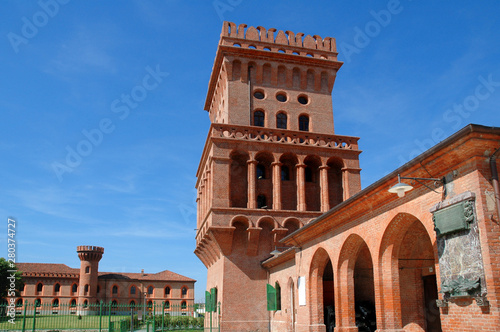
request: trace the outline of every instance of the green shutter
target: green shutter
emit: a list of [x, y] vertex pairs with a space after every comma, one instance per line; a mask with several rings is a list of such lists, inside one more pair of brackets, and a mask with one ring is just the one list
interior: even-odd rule
[[276, 291], [276, 289], [272, 286], [269, 284], [267, 284], [267, 310], [269, 311], [273, 311], [277, 310]]
[[212, 288], [210, 294], [211, 292], [212, 309], [212, 311], [216, 312], [217, 310], [217, 288]]
[[205, 308], [206, 312], [211, 312], [213, 311], [212, 304], [211, 293], [207, 291], [205, 291]]

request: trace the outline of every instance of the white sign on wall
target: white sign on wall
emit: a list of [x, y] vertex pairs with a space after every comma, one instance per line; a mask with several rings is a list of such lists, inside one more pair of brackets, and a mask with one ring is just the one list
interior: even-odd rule
[[298, 294], [299, 306], [305, 306], [306, 304], [306, 283], [305, 276], [302, 276], [298, 278]]

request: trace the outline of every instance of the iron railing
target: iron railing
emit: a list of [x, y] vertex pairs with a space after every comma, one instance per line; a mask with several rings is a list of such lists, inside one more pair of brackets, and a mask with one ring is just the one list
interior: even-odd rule
[[118, 331], [123, 332], [144, 329], [148, 331], [203, 331], [204, 319], [204, 304], [185, 305], [154, 304], [148, 306], [124, 305], [102, 302], [98, 304], [81, 305], [59, 304], [61, 305], [26, 303], [22, 306], [9, 306], [5, 304], [0, 304], [0, 331], [32, 331], [43, 330], [52, 332], [59, 331], [74, 331], [78, 330], [114, 332]]

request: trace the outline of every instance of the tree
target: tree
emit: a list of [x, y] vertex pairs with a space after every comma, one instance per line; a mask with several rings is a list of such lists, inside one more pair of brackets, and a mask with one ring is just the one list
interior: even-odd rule
[[[0, 256], [0, 299], [5, 299], [8, 297], [12, 297], [12, 291], [16, 292], [15, 293], [15, 297], [19, 295], [19, 291], [24, 284], [21, 275], [21, 271], [18, 271], [15, 265], [9, 262], [4, 258]], [[8, 272], [10, 271], [16, 271], [14, 272]], [[11, 282], [14, 281], [14, 283]]]

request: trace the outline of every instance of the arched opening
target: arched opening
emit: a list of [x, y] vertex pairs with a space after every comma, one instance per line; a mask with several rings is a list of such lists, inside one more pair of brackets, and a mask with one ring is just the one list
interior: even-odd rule
[[356, 325], [360, 330], [373, 331], [377, 329], [376, 321], [375, 298], [374, 287], [373, 264], [370, 252], [365, 242], [363, 242], [358, 250], [356, 261], [354, 268], [354, 287], [355, 301]]
[[248, 154], [244, 152], [234, 151], [230, 156], [231, 160], [230, 171], [230, 197], [231, 207], [237, 207], [246, 208], [248, 199], [248, 193], [247, 162], [249, 158]]
[[410, 329], [414, 331], [441, 331], [440, 313], [435, 304], [437, 297], [437, 288], [435, 272], [435, 260], [433, 244], [426, 228], [415, 216], [405, 213], [400, 213], [391, 221], [384, 234], [381, 245], [379, 263], [381, 267], [380, 286], [380, 293], [381, 302], [377, 309], [377, 322], [384, 321], [384, 328], [391, 329]]
[[284, 153], [280, 158], [282, 175], [281, 178], [281, 194], [282, 210], [297, 210], [297, 192], [296, 175], [296, 171], [295, 167], [298, 162], [297, 158], [294, 154], [290, 153]]
[[56, 283], [54, 286], [54, 294], [57, 294], [55, 295], [59, 294], [60, 290], [60, 286], [61, 287], [59, 283]]
[[327, 252], [323, 248], [319, 248], [314, 255], [311, 263], [310, 274], [310, 290], [309, 294], [310, 299], [311, 317], [311, 325], [325, 324], [327, 332], [333, 331], [333, 327], [335, 327], [335, 303], [334, 298], [335, 294], [334, 287], [334, 277], [332, 263]]
[[289, 320], [288, 329], [290, 331], [295, 331], [296, 314], [295, 305], [296, 307], [295, 300], [295, 286], [294, 282], [292, 278], [290, 278], [289, 281], [289, 287], [288, 285], [289, 291], [289, 309], [290, 307], [288, 322]]
[[285, 221], [283, 226], [287, 229], [286, 235], [284, 236], [287, 236], [300, 228], [300, 224], [299, 220], [292, 218], [290, 219], [288, 219]]
[[261, 152], [256, 155], [255, 160], [257, 161], [256, 170], [256, 181], [255, 183], [257, 199], [257, 207], [261, 209], [264, 205], [270, 207], [273, 203], [272, 199], [273, 195], [272, 187], [271, 164], [273, 161], [273, 157], [270, 153], [266, 152]]
[[300, 115], [299, 118], [299, 130], [302, 131], [309, 131], [309, 116], [307, 115]]
[[328, 76], [327, 72], [323, 71], [322, 73], [321, 71], [321, 91], [326, 92], [328, 91]]
[[276, 115], [276, 127], [280, 129], [287, 129], [287, 117], [286, 113], [282, 112], [281, 112]]
[[304, 161], [305, 166], [306, 164], [305, 173], [305, 185], [306, 211], [320, 211], [321, 201], [320, 193], [319, 168], [321, 165], [321, 160], [316, 156], [307, 156]]
[[343, 190], [342, 171], [343, 165], [342, 161], [335, 158], [330, 158], [327, 163], [328, 169], [327, 173], [328, 175], [328, 189], [329, 207], [332, 208], [343, 201]]
[[253, 114], [253, 126], [264, 127], [265, 125], [265, 113], [261, 110], [255, 110]]
[[248, 234], [247, 236], [248, 220], [237, 219], [232, 222], [231, 226], [236, 227], [233, 233], [232, 250], [232, 256], [242, 257], [246, 257], [247, 243]]
[[313, 90], [314, 88], [314, 84], [315, 82], [314, 77], [315, 75], [313, 70], [309, 69], [308, 71], [307, 69], [307, 90]]

